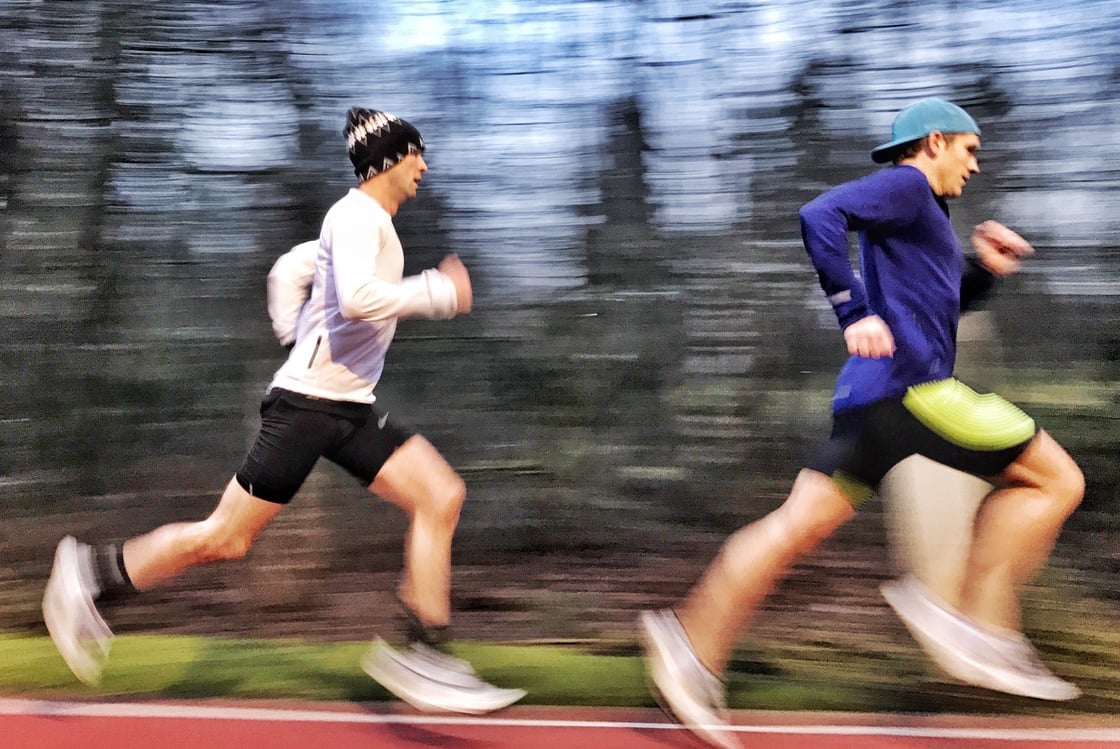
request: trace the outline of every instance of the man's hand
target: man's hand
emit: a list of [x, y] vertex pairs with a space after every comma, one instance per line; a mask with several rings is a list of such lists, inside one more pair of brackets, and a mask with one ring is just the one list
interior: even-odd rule
[[975, 227], [971, 239], [978, 261], [995, 276], [1007, 276], [1017, 271], [1023, 258], [1035, 252], [1030, 244], [1019, 235], [996, 221], [988, 220]]
[[465, 266], [456, 254], [451, 254], [444, 258], [436, 268], [451, 279], [456, 289], [457, 295], [457, 314], [468, 314], [471, 310], [473, 295], [469, 274]]
[[867, 358], [879, 359], [884, 357], [891, 358], [895, 350], [895, 345], [892, 333], [886, 323], [878, 315], [870, 315], [855, 322], [844, 328], [843, 333], [849, 354]]

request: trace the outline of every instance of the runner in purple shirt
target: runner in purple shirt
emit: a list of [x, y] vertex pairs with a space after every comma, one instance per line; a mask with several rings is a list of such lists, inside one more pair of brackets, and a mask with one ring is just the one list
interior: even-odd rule
[[[985, 498], [976, 517], [964, 583], [951, 600], [943, 600], [912, 576], [883, 585], [884, 596], [932, 659], [949, 674], [972, 685], [1047, 700], [1071, 700], [1079, 689], [1050, 672], [1021, 632], [1020, 597], [1024, 586], [1044, 564], [1063, 523], [1083, 497], [1084, 479], [1073, 459], [1025, 413], [995, 394], [980, 394], [953, 377], [957, 325], [961, 307], [985, 291], [996, 277], [1013, 273], [1032, 248], [1020, 235], [991, 220], [978, 225], [971, 236], [975, 257], [966, 260], [952, 231], [945, 199], [959, 196], [967, 180], [978, 171], [979, 126], [963, 109], [941, 99], [924, 99], [902, 110], [894, 120], [891, 140], [872, 151], [874, 161], [892, 166], [830, 190], [800, 210], [804, 243], [838, 319], [850, 357], [836, 381], [831, 438], [797, 476], [788, 499], [769, 515], [734, 532], [685, 599], [672, 609], [643, 612], [640, 623], [654, 693], [673, 715], [709, 743], [726, 748], [739, 745], [729, 730], [723, 680], [732, 649], [766, 596], [792, 565], [851, 517], [893, 466], [915, 453], [991, 481], [996, 488]], [[850, 265], [848, 237], [859, 237], [859, 276]]]

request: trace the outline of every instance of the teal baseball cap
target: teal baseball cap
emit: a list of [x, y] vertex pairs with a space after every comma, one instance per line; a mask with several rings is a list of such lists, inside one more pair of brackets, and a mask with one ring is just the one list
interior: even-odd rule
[[972, 117], [960, 107], [941, 98], [932, 97], [919, 100], [902, 109], [895, 117], [892, 126], [891, 140], [873, 149], [871, 155], [874, 162], [884, 163], [892, 160], [899, 147], [924, 137], [935, 131], [946, 133], [969, 133], [980, 134], [980, 127]]

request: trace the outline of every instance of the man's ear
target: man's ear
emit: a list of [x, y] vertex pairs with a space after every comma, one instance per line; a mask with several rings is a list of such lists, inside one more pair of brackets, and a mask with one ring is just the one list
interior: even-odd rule
[[946, 139], [943, 133], [935, 130], [929, 134], [926, 138], [925, 148], [928, 155], [932, 158], [936, 157], [945, 147], [946, 143]]

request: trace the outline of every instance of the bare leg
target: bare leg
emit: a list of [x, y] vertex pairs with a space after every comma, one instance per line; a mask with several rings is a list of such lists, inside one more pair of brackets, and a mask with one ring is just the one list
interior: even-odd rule
[[1015, 630], [1021, 630], [1021, 594], [1024, 586], [1044, 565], [1065, 521], [1081, 501], [1084, 491], [1084, 478], [1076, 463], [1047, 433], [1040, 431], [1021, 456], [996, 480], [999, 487], [985, 499], [977, 515], [960, 602], [961, 612], [983, 624]]
[[506, 707], [525, 696], [524, 690], [499, 688], [480, 679], [465, 662], [440, 650], [438, 641], [429, 641], [425, 636], [435, 634], [431, 629], [446, 626], [450, 620], [450, 568], [452, 539], [467, 491], [463, 481], [426, 438], [414, 434], [392, 454], [369, 487], [373, 493], [405, 510], [412, 520], [406, 537], [404, 572], [397, 594], [426, 630], [419, 638], [409, 622], [409, 647], [399, 651], [377, 636], [361, 663], [364, 671], [396, 696], [423, 711], [480, 714]]
[[450, 576], [452, 539], [466, 495], [465, 483], [428, 440], [419, 435], [414, 435], [392, 454], [369, 488], [373, 493], [405, 510], [412, 520], [405, 543], [405, 569], [399, 592], [400, 599], [428, 626], [443, 626], [450, 622]]
[[180, 574], [191, 567], [205, 563], [243, 557], [260, 531], [279, 513], [283, 506], [253, 497], [233, 478], [227, 486], [215, 510], [203, 521], [168, 524], [125, 542], [123, 552], [125, 568], [134, 586], [140, 590], [146, 590]]
[[735, 532], [724, 544], [720, 552], [677, 611], [681, 623], [702, 663], [715, 674], [722, 676], [735, 643], [751, 620], [758, 606], [795, 561], [829, 536], [855, 513], [849, 500], [830, 478], [818, 472], [806, 469], [800, 472], [786, 501], [775, 511]]

